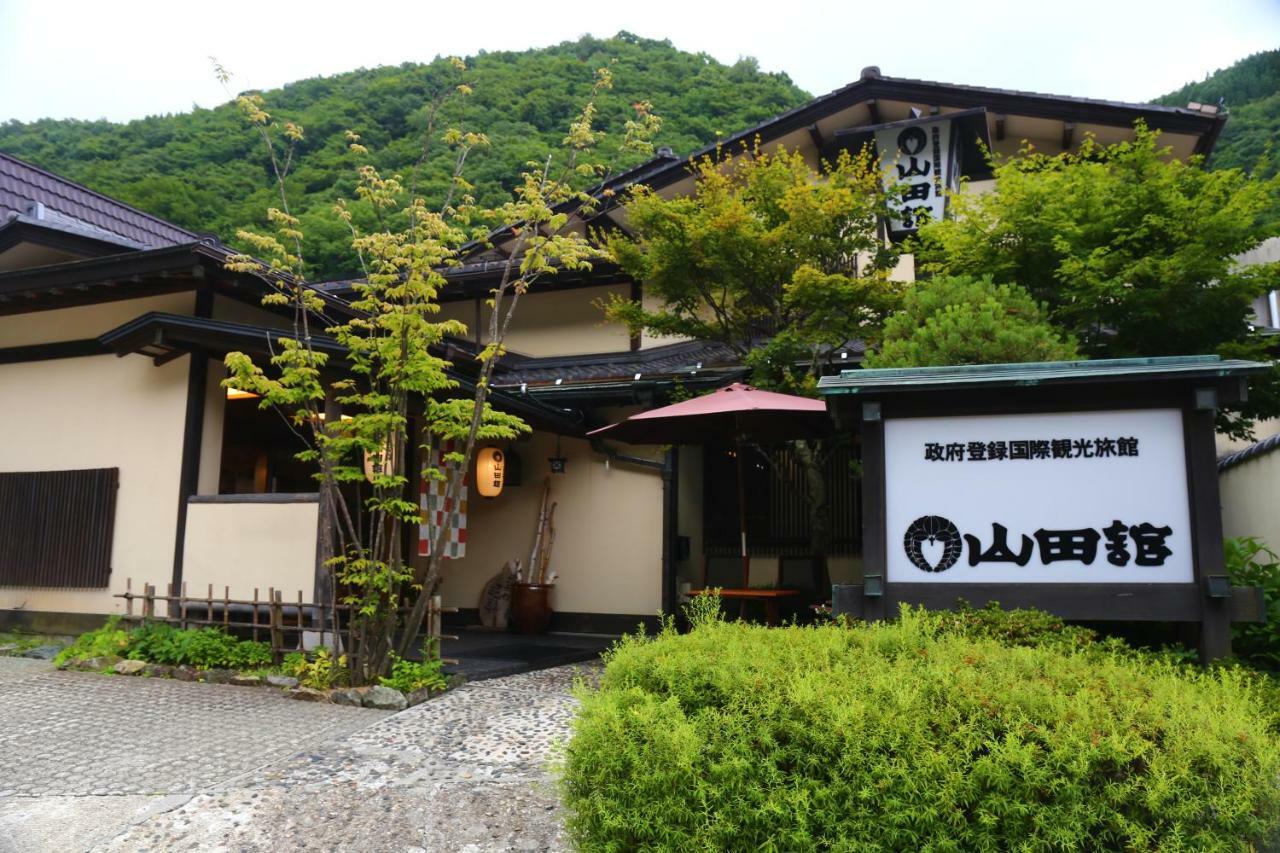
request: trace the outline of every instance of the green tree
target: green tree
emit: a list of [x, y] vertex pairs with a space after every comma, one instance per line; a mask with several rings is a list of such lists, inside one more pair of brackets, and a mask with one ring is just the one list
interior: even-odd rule
[[[706, 157], [692, 165], [696, 184], [691, 196], [668, 199], [642, 188], [631, 194], [627, 208], [629, 236], [613, 233], [608, 240], [609, 253], [626, 272], [644, 282], [646, 301], [630, 301], [617, 296], [603, 304], [608, 318], [628, 326], [632, 332], [719, 342], [730, 347], [750, 370], [750, 381], [759, 387], [814, 396], [819, 376], [829, 369], [838, 352], [859, 340], [873, 339], [898, 300], [900, 285], [889, 278], [900, 255], [897, 247], [878, 238], [878, 225], [889, 212], [890, 196], [884, 192], [879, 164], [868, 154], [842, 154], [835, 163], [814, 170], [799, 152], [782, 150], [771, 153], [756, 148], [726, 164], [722, 158]], [[830, 441], [796, 441], [791, 444], [805, 475], [801, 490], [810, 503], [811, 549], [822, 575], [830, 545], [830, 521], [824, 470], [833, 445]]]
[[[354, 286], [356, 296], [339, 316], [305, 280], [305, 231], [289, 206], [294, 153], [305, 138], [302, 126], [273, 119], [258, 96], [240, 96], [239, 107], [260, 136], [276, 184], [278, 204], [267, 209], [270, 233], [242, 230], [237, 236], [259, 256], [238, 255], [227, 266], [259, 275], [278, 286], [263, 302], [293, 309], [293, 335], [281, 337], [269, 365], [259, 365], [243, 353], [227, 354], [228, 384], [262, 395], [262, 407], [278, 407], [307, 445], [298, 457], [315, 463], [322, 500], [321, 551], [332, 554], [334, 588], [353, 609], [343, 637], [351, 683], [373, 683], [413, 648], [431, 596], [436, 592], [447, 523], [433, 530], [428, 559], [418, 566], [402, 549], [404, 527], [419, 523], [419, 507], [411, 492], [410, 441], [427, 452], [447, 441], [462, 449], [445, 454], [446, 471], [426, 466], [418, 476], [441, 480], [455, 521], [460, 492], [479, 440], [510, 439], [529, 429], [518, 417], [495, 410], [489, 403], [489, 382], [521, 296], [539, 280], [563, 270], [584, 270], [604, 252], [567, 227], [571, 202], [589, 208], [596, 199], [574, 188], [573, 179], [604, 176], [609, 167], [587, 160], [604, 136], [595, 126], [595, 100], [612, 85], [611, 71], [601, 68], [586, 104], [567, 130], [560, 153], [528, 166], [515, 193], [498, 208], [479, 209], [463, 170], [470, 154], [490, 142], [481, 132], [436, 125], [451, 101], [471, 96], [462, 61], [453, 61], [456, 77], [443, 79], [439, 93], [428, 102], [419, 164], [431, 164], [435, 145], [450, 150], [447, 188], [439, 205], [429, 205], [419, 191], [427, 174], [383, 175], [358, 135], [348, 131], [348, 150], [358, 163], [354, 202], [339, 200], [334, 215], [349, 227], [351, 247], [364, 276]], [[481, 223], [496, 221], [515, 230], [500, 282], [490, 293], [489, 343], [468, 369], [475, 393], [459, 394], [451, 363], [440, 355], [445, 337], [467, 334], [461, 322], [436, 320], [444, 268], [460, 262], [460, 247], [489, 233]], [[659, 123], [642, 101], [616, 150], [641, 154]], [[330, 365], [328, 355], [313, 345], [317, 326], [341, 343], [343, 365]], [[346, 501], [343, 487], [358, 497]]]
[[1042, 307], [1021, 286], [995, 284], [990, 277], [942, 276], [919, 282], [906, 292], [901, 309], [886, 320], [880, 348], [866, 355], [865, 366], [876, 368], [984, 364], [1069, 360], [1079, 357], [1075, 342], [1050, 324]]
[[[1157, 134], [1138, 124], [1134, 141], [1102, 146], [1087, 137], [1078, 152], [1049, 155], [1026, 149], [1020, 157], [995, 163], [995, 189], [985, 194], [958, 194], [953, 218], [923, 226], [916, 249], [925, 272], [991, 277], [996, 283], [1019, 284], [1047, 308], [1050, 321], [1078, 340], [1082, 351], [1091, 358], [1209, 354], [1266, 358], [1265, 344], [1250, 326], [1253, 299], [1280, 285], [1280, 263], [1239, 268], [1233, 258], [1280, 231], [1262, 217], [1280, 194], [1280, 178], [1257, 178], [1236, 170], [1205, 171], [1198, 156], [1180, 162], [1158, 143]], [[1276, 376], [1272, 376], [1246, 404], [1220, 417], [1219, 428], [1235, 435], [1248, 435], [1254, 418], [1280, 413]]]

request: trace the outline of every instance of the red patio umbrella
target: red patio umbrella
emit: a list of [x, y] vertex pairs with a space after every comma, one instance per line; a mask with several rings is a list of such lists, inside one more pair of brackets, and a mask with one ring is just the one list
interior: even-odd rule
[[744, 588], [749, 584], [749, 559], [747, 547], [744, 474], [742, 445], [746, 441], [765, 443], [807, 438], [819, 438], [832, 433], [833, 425], [822, 401], [762, 390], [740, 383], [735, 383], [708, 394], [634, 415], [619, 423], [592, 431], [588, 435], [640, 444], [701, 444], [715, 438], [730, 438], [735, 442], [743, 583]]

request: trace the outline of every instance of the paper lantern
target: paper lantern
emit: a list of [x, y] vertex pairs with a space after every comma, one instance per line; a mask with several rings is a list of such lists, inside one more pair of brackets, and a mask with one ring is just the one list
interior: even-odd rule
[[476, 457], [476, 485], [478, 493], [483, 497], [490, 498], [498, 496], [503, 491], [505, 470], [505, 456], [503, 451], [495, 447], [486, 447], [479, 450]]

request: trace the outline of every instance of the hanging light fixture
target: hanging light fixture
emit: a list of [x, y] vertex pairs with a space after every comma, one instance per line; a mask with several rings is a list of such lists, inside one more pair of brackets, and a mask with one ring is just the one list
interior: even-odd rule
[[552, 474], [564, 474], [567, 460], [561, 453], [561, 437], [557, 434], [556, 450], [555, 455], [547, 459], [550, 465], [550, 470]]
[[496, 447], [486, 447], [480, 449], [476, 455], [476, 474], [475, 479], [477, 491], [481, 497], [492, 498], [501, 494], [504, 485], [506, 468], [506, 458], [504, 452]]

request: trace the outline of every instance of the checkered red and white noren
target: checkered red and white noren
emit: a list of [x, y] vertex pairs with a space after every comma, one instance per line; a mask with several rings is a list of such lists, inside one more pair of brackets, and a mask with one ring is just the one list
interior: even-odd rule
[[418, 552], [420, 556], [429, 556], [431, 544], [439, 528], [448, 525], [442, 547], [442, 557], [446, 559], [459, 559], [465, 557], [467, 532], [467, 512], [468, 478], [464, 478], [458, 490], [458, 511], [456, 518], [450, 519], [451, 505], [446, 496], [449, 475], [456, 470], [458, 462], [443, 462], [445, 454], [462, 450], [462, 443], [450, 440], [441, 443], [430, 451], [428, 466], [441, 471], [447, 479], [423, 478], [420, 484], [420, 498], [421, 520], [419, 535]]

